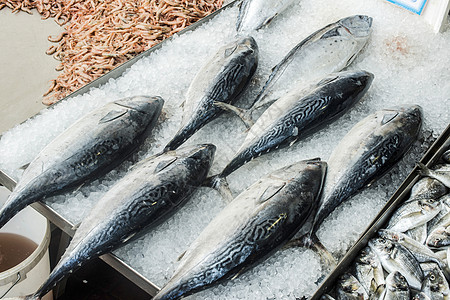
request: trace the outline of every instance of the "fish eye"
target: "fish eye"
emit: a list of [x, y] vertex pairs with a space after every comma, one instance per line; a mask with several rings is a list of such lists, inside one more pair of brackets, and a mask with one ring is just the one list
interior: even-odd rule
[[430, 278], [433, 282], [436, 278], [434, 274], [431, 274], [430, 277]]

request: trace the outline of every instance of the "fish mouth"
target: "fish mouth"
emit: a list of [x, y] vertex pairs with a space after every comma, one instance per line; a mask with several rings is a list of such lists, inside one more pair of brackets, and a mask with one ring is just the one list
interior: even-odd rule
[[[148, 107], [148, 105], [150, 105], [158, 107], [162, 107], [164, 103], [164, 101], [161, 97], [157, 96], [136, 96], [128, 98], [113, 102], [116, 104], [116, 105], [145, 114], [149, 113], [149, 109], [142, 109]], [[154, 109], [151, 110], [152, 114], [154, 110]]]

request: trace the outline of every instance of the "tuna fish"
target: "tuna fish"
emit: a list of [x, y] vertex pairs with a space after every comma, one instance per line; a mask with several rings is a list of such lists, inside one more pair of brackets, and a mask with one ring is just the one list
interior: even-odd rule
[[315, 233], [324, 220], [336, 207], [390, 169], [406, 152], [417, 138], [422, 124], [422, 109], [415, 105], [377, 111], [359, 122], [349, 131], [332, 152], [328, 161], [329, 168], [319, 208], [314, 219], [311, 234]]
[[315, 205], [326, 170], [326, 162], [317, 161], [304, 161], [282, 168], [259, 180], [239, 195], [218, 214], [191, 245], [182, 257], [180, 264], [172, 277], [156, 296], [153, 300], [162, 300], [175, 299], [195, 293], [228, 278], [236, 276], [256, 263], [264, 259], [291, 238], [304, 223]]
[[30, 164], [7, 201], [0, 211], [0, 228], [17, 213], [25, 207], [30, 204], [50, 196], [63, 193], [86, 182], [105, 174], [122, 162], [134, 151], [149, 134], [154, 127], [161, 111], [164, 101], [159, 97], [136, 96], [113, 102], [95, 110], [79, 120], [49, 143]]
[[[272, 72], [259, 94], [254, 101], [252, 105], [262, 106], [267, 103], [276, 100], [290, 90], [292, 86], [317, 81], [331, 73], [340, 71], [350, 64], [368, 41], [371, 32], [372, 18], [367, 16], [357, 15], [342, 19], [323, 28], [313, 33], [293, 48], [272, 70]], [[294, 80], [287, 80], [294, 77]]]
[[238, 33], [249, 33], [254, 30], [258, 30], [267, 25], [279, 14], [283, 12], [288, 6], [294, 2], [293, 0], [279, 0], [275, 1], [271, 0], [244, 0], [240, 6], [239, 13], [236, 25], [236, 29]]
[[361, 99], [370, 86], [374, 75], [365, 71], [350, 71], [333, 74], [325, 78], [312, 88], [306, 91], [302, 89], [293, 91], [278, 100], [267, 109], [250, 129], [241, 147], [222, 172], [211, 179], [212, 186], [220, 186], [220, 181], [249, 161], [264, 154], [276, 149], [290, 146], [301, 139], [317, 131], [342, 115]]
[[115, 184], [99, 201], [77, 230], [68, 248], [46, 281], [33, 296], [29, 296], [25, 299], [39, 299], [55, 286], [58, 282], [93, 258], [114, 250], [125, 243], [138, 233], [162, 221], [188, 200], [193, 191], [204, 181], [211, 166], [216, 146], [209, 144], [204, 144], [180, 149], [175, 151], [171, 151], [151, 157], [140, 162], [126, 175]]
[[223, 113], [222, 109], [214, 104], [220, 102], [230, 104], [234, 104], [240, 95], [245, 89], [249, 83], [251, 78], [256, 70], [258, 62], [258, 47], [255, 41], [252, 37], [246, 37], [238, 40], [221, 48], [211, 60], [199, 71], [189, 87], [184, 104], [184, 112], [182, 126], [173, 139], [165, 146], [165, 151], [176, 149], [202, 127]]

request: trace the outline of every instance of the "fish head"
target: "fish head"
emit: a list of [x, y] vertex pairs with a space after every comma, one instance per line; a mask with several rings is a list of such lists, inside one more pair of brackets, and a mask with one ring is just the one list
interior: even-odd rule
[[392, 126], [398, 128], [397, 132], [402, 132], [406, 136], [417, 137], [418, 133], [421, 129], [423, 116], [422, 108], [417, 105], [404, 105], [382, 110], [381, 113], [382, 115], [380, 119], [381, 121], [381, 125], [392, 128]]
[[157, 120], [164, 104], [164, 100], [158, 96], [134, 96], [119, 100], [114, 102], [117, 106], [128, 111], [133, 118], [138, 124], [137, 125], [143, 126]]
[[376, 238], [369, 240], [368, 244], [374, 251], [379, 257], [388, 256], [391, 254], [394, 248], [394, 244], [391, 241], [381, 237], [377, 238]]
[[407, 291], [409, 290], [409, 286], [407, 281], [405, 277], [398, 271], [394, 271], [389, 274], [386, 279], [386, 284], [390, 286], [394, 289], [398, 291]]
[[236, 56], [236, 54], [240, 54], [239, 56], [247, 57], [250, 55], [254, 57], [258, 57], [258, 46], [255, 39], [253, 37], [249, 36], [244, 36], [246, 37], [241, 37], [238, 39], [227, 45], [222, 48], [225, 57], [229, 57], [233, 55]]
[[438, 200], [436, 200], [431, 198], [429, 199], [422, 199], [418, 200], [418, 203], [421, 209], [422, 213], [432, 213], [438, 211], [436, 210], [440, 211], [441, 207], [441, 202]]
[[181, 147], [178, 149], [167, 152], [169, 153], [173, 153], [173, 155], [183, 157], [186, 159], [186, 167], [194, 172], [199, 172], [195, 175], [199, 177], [206, 176], [212, 164], [214, 156], [216, 150], [216, 146], [212, 144], [199, 144], [197, 145]]
[[402, 240], [403, 238], [398, 233], [391, 230], [385, 229], [381, 229], [378, 231], [378, 235], [383, 238], [389, 240], [396, 242], [398, 242]]
[[449, 229], [444, 227], [441, 227], [434, 230], [427, 240], [427, 244], [428, 246], [438, 248], [448, 246], [450, 245], [450, 233]]
[[366, 38], [370, 36], [372, 24], [373, 19], [371, 17], [364, 15], [355, 15], [340, 20], [339, 22], [348, 33], [355, 37]]

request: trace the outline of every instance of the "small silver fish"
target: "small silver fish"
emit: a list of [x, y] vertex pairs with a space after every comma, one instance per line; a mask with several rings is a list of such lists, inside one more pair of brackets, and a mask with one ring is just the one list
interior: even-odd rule
[[422, 176], [427, 176], [438, 180], [442, 183], [448, 188], [450, 188], [450, 165], [446, 165], [439, 167], [435, 169], [430, 169], [423, 164], [421, 163], [417, 163], [417, 165], [420, 169], [420, 174], [424, 175]]
[[405, 202], [413, 201], [423, 199], [437, 199], [447, 193], [447, 188], [439, 181], [435, 179], [428, 177], [423, 177], [417, 181], [411, 189], [411, 194], [409, 198]]
[[366, 247], [360, 252], [355, 261], [355, 268], [354, 272], [355, 276], [369, 295], [374, 294], [379, 286], [385, 284], [385, 280], [383, 271], [381, 263], [377, 255], [373, 251], [370, 247]]
[[398, 271], [394, 271], [387, 276], [386, 281], [386, 287], [380, 299], [387, 300], [410, 300], [410, 291], [408, 283], [405, 277]]
[[450, 290], [449, 285], [442, 271], [437, 264], [431, 263], [425, 264], [420, 264], [424, 272], [424, 280], [422, 284], [421, 292], [422, 292], [434, 300], [445, 300], [449, 299], [450, 295]]
[[345, 273], [340, 276], [337, 282], [337, 300], [343, 299], [354, 300], [361, 300], [368, 299], [368, 295], [357, 279], [349, 273]]
[[370, 239], [368, 244], [379, 257], [383, 267], [388, 273], [399, 271], [406, 278], [409, 285], [413, 288], [420, 290], [423, 279], [423, 272], [418, 261], [410, 251], [405, 247], [392, 241], [382, 238]]
[[427, 245], [434, 248], [438, 248], [450, 246], [450, 226], [444, 227], [443, 226], [436, 228], [428, 237], [426, 241]]

